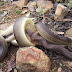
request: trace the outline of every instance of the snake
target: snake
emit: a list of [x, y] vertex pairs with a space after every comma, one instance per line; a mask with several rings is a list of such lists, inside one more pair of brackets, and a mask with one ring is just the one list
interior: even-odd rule
[[[23, 46], [24, 46], [24, 43], [26, 47], [29, 43], [29, 47], [31, 45], [35, 45], [30, 41], [29, 40], [26, 35], [26, 30], [25, 32], [27, 25], [33, 26], [33, 28], [32, 29], [36, 27], [36, 28], [40, 35], [48, 41], [52, 43], [60, 45], [64, 45], [72, 47], [72, 40], [70, 38], [58, 35], [52, 32], [46, 25], [41, 22], [39, 22], [36, 24], [34, 24], [32, 20], [29, 18], [27, 18], [23, 16], [23, 17], [18, 18], [15, 23], [14, 26], [14, 34], [15, 38], [20, 45]], [[30, 26], [29, 30], [31, 28]], [[25, 44], [26, 43], [28, 44]]]
[[42, 46], [47, 49], [53, 51], [59, 52], [65, 56], [67, 58], [71, 60], [72, 60], [72, 52], [65, 48], [64, 45], [60, 45], [52, 43], [48, 41], [41, 36], [40, 37], [39, 33], [34, 33], [28, 30], [25, 31], [32, 37], [30, 38], [32, 38], [37, 41], [37, 44], [36, 43], [34, 44], [39, 45], [39, 47]]
[[[35, 44], [31, 42], [29, 35], [26, 33], [26, 29], [29, 29], [34, 32], [36, 31], [34, 24], [35, 25], [32, 20], [33, 19], [29, 18], [23, 16], [19, 18], [18, 18], [15, 23], [14, 26], [14, 35], [16, 40], [19, 45], [23, 47], [26, 46], [35, 46]], [[31, 26], [31, 27], [30, 28], [30, 26]]]
[[[30, 18], [22, 17], [21, 17], [17, 19], [14, 25], [14, 35], [16, 40], [20, 46], [35, 46], [35, 44], [30, 41], [26, 35], [26, 31], [24, 30], [26, 30], [26, 26], [29, 24], [36, 28], [39, 33], [41, 36], [42, 37], [46, 40], [56, 45], [52, 45], [54, 46], [46, 49], [49, 49], [56, 51], [59, 51], [65, 56], [70, 59], [72, 59], [72, 52], [71, 52], [64, 48], [57, 45], [62, 45], [71, 46], [72, 48], [72, 40], [70, 38], [58, 35], [52, 32], [46, 25], [41, 22], [39, 22], [36, 24], [34, 24]], [[48, 47], [49, 47], [49, 46], [48, 45]], [[57, 47], [56, 48], [56, 46], [57, 46]], [[65, 51], [66, 51], [66, 52], [65, 53]]]
[[[26, 34], [25, 29], [28, 28], [29, 26], [28, 27], [26, 26], [30, 24], [30, 26], [33, 26], [33, 28], [30, 30], [35, 31], [36, 29], [34, 27], [34, 24], [30, 18], [22, 17], [20, 17], [15, 23], [14, 25], [9, 26], [6, 30], [2, 31], [0, 31], [0, 61], [4, 58], [8, 50], [8, 42], [9, 42], [14, 45], [16, 46], [20, 45], [21, 46], [32, 46], [36, 45], [29, 40], [29, 36]], [[9, 37], [5, 39], [3, 36], [7, 36]], [[9, 34], [13, 33], [13, 30], [14, 32], [14, 34], [12, 35]], [[14, 27], [14, 30], [13, 29]], [[11, 36], [8, 36], [9, 35]], [[15, 37], [14, 38], [14, 36], [15, 36]]]
[[60, 45], [64, 45], [72, 47], [72, 40], [70, 38], [58, 35], [52, 32], [46, 25], [41, 22], [37, 22], [39, 23], [35, 24], [37, 30], [42, 37], [48, 41], [52, 43]]
[[0, 35], [0, 61], [4, 58], [7, 53], [8, 49], [8, 45], [6, 41], [3, 36]]
[[13, 29], [13, 25], [9, 26], [7, 29], [3, 30], [0, 30], [0, 61], [2, 61], [2, 60], [6, 55], [8, 51], [8, 46], [9, 48], [10, 43], [16, 46], [18, 46], [18, 44], [14, 38], [14, 35], [13, 34], [11, 35], [9, 34], [13, 33]]

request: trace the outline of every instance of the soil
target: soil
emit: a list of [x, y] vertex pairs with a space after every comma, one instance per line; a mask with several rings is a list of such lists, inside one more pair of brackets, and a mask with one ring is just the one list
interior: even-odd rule
[[[72, 68], [67, 67], [65, 64], [66, 61], [71, 61], [58, 52], [54, 52], [49, 50], [47, 50], [44, 48], [40, 46], [36, 46], [41, 49], [48, 55], [51, 60], [52, 64], [51, 67], [50, 72], [57, 72], [58, 68], [61, 67], [62, 68], [62, 72], [72, 72]], [[23, 14], [18, 14], [17, 15], [16, 10], [20, 10], [19, 9], [19, 8], [15, 6], [11, 6], [10, 4], [5, 5], [7, 6], [2, 5], [1, 7], [0, 5], [0, 12], [3, 11], [7, 11], [8, 12], [4, 17], [0, 17], [0, 30], [4, 30], [12, 24], [14, 24], [14, 22], [20, 17], [25, 15]], [[50, 29], [57, 31], [65, 32], [67, 30], [72, 27], [72, 22], [70, 21], [56, 21], [52, 19], [54, 18], [50, 15], [52, 14], [48, 15], [47, 16], [45, 19], [45, 24], [47, 24]], [[0, 62], [0, 70], [4, 71], [2, 72], [7, 72], [8, 63], [10, 60], [12, 55], [14, 54], [16, 57], [16, 53], [19, 47], [15, 47], [17, 46], [10, 45], [8, 48], [8, 52], [4, 59]], [[37, 14], [39, 16], [35, 16], [37, 15], [33, 12], [31, 12], [32, 17], [36, 17], [38, 20], [38, 18], [42, 19], [42, 17]], [[72, 19], [72, 12], [71, 14], [72, 10], [71, 8], [71, 11], [69, 11], [68, 15], [65, 17], [68, 18]], [[21, 9], [20, 8], [21, 12], [25, 9], [25, 8]], [[51, 10], [52, 13], [54, 10]], [[2, 15], [1, 13], [0, 16]], [[7, 8], [8, 6], [8, 10]], [[9, 12], [10, 11], [12, 12]]]

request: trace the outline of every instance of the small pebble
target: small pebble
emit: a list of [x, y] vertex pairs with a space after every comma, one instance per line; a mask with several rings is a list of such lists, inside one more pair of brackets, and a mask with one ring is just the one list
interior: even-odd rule
[[60, 66], [57, 71], [58, 72], [62, 72], [62, 68]]
[[0, 16], [3, 17], [7, 14], [7, 11], [3, 11], [5, 12]]

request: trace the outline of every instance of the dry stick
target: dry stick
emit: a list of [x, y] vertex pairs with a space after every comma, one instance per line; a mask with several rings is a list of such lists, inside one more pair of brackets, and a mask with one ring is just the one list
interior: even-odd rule
[[26, 31], [31, 38], [33, 42], [37, 45], [41, 45], [45, 47], [47, 49], [55, 51], [58, 51], [66, 57], [72, 60], [72, 52], [71, 52], [62, 46], [60, 45], [58, 45], [48, 42], [37, 33], [31, 32], [30, 30], [26, 30]]

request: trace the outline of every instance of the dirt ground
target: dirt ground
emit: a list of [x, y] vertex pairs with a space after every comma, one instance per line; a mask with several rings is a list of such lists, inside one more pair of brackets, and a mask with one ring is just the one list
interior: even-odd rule
[[[64, 63], [71, 60], [68, 59], [58, 52], [54, 52], [54, 51], [47, 50], [44, 48], [40, 46], [36, 46], [41, 49], [48, 55], [51, 60], [52, 64], [51, 67], [50, 72], [57, 72], [58, 68], [62, 67], [60, 68], [62, 68], [62, 72], [72, 72], [72, 68], [71, 68]], [[8, 12], [8, 9], [10, 10], [14, 10], [10, 13], [7, 13], [7, 15], [3, 17], [0, 17], [0, 30], [4, 30], [9, 26], [12, 24], [14, 24], [16, 20], [17, 19], [22, 16], [24, 16], [24, 13], [23, 15], [21, 14], [16, 14], [15, 12], [18, 8], [14, 6], [13, 5], [13, 9], [10, 5], [9, 7], [7, 10]], [[4, 71], [2, 72], [7, 72], [8, 63], [10, 60], [12, 55], [14, 54], [16, 57], [16, 53], [19, 47], [18, 47], [11, 45], [8, 47], [8, 52], [4, 59], [0, 62], [0, 70]], [[53, 26], [53, 28], [56, 27], [56, 29], [56, 30], [65, 32], [65, 30], [69, 29], [71, 27], [72, 23], [72, 22], [67, 21], [67, 22], [65, 22], [64, 26], [63, 24], [64, 27], [62, 27], [62, 23], [61, 24], [60, 22], [61, 26], [55, 27], [58, 26], [56, 24], [52, 25], [49, 25], [51, 29]], [[3, 12], [5, 8], [6, 11], [6, 7], [4, 6], [0, 6], [0, 13], [2, 10]], [[70, 23], [69, 26], [65, 26], [66, 24], [67, 23]], [[21, 11], [25, 10], [23, 9], [25, 8], [21, 9]]]

